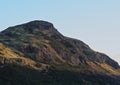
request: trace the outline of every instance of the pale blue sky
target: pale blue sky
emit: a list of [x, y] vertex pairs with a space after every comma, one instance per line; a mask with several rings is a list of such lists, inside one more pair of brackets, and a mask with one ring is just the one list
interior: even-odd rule
[[45, 20], [53, 23], [58, 30], [63, 34], [67, 36], [79, 39], [83, 41], [89, 45], [89, 46], [95, 50], [106, 53], [108, 55], [112, 58], [120, 62], [120, 47], [119, 42], [120, 44], [120, 37], [119, 39], [120, 33], [120, 0], [1, 0], [0, 3], [0, 30], [2, 30], [8, 27], [27, 22], [34, 20]]

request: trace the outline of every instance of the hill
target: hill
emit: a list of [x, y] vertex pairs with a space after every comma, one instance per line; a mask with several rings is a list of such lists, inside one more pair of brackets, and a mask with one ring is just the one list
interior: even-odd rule
[[70, 38], [65, 36], [58, 32], [56, 28], [54, 27], [52, 23], [46, 21], [42, 21], [36, 20], [27, 23], [11, 27], [8, 28], [1, 32], [0, 33], [0, 85], [120, 85], [120, 67], [116, 61], [115, 61], [105, 54], [95, 51], [82, 41], [75, 39]]

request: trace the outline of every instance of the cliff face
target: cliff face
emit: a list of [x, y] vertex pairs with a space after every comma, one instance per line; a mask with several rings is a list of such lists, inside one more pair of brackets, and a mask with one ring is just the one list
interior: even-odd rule
[[[48, 72], [52, 72], [51, 75], [51, 77], [53, 73], [52, 71], [58, 72], [56, 74], [62, 71], [63, 73], [67, 71], [72, 72], [77, 72], [80, 79], [82, 77], [87, 75], [92, 76], [93, 80], [96, 78], [95, 75], [99, 75], [99, 77], [104, 75], [105, 76], [109, 79], [109, 78], [114, 80], [116, 78], [117, 80], [118, 81], [120, 79], [118, 78], [117, 78], [120, 74], [120, 70], [119, 72], [120, 67], [117, 62], [113, 60], [108, 56], [102, 53], [97, 52], [93, 50], [87, 45], [83, 42], [79, 40], [70, 38], [67, 37], [58, 32], [53, 25], [54, 24], [44, 21], [40, 21], [36, 20], [36, 21], [29, 22], [24, 24], [11, 27], [8, 28], [0, 33], [0, 43], [1, 48], [0, 49], [1, 65], [6, 64], [3, 60], [7, 61], [7, 65], [8, 67], [14, 64], [15, 65], [22, 67], [22, 66], [27, 68], [29, 67], [34, 70], [42, 72], [43, 71]], [[92, 83], [93, 81], [88, 79], [88, 80], [84, 78], [81, 81], [89, 81], [89, 83]], [[4, 48], [8, 48], [7, 49], [5, 52]], [[12, 70], [14, 70], [13, 68], [12, 66]], [[83, 83], [83, 85], [85, 85], [84, 82]], [[77, 81], [73, 82], [76, 83]], [[24, 74], [23, 72], [22, 76]], [[47, 76], [50, 74], [46, 75]], [[120, 85], [120, 82], [117, 83], [119, 83]], [[7, 54], [7, 58], [6, 56]]]

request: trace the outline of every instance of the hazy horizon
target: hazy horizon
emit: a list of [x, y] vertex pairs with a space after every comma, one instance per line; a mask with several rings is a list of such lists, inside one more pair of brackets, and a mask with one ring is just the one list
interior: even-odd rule
[[120, 23], [119, 25], [120, 19], [120, 13], [119, 8], [120, 10], [120, 4], [119, 6], [120, 1], [118, 0], [102, 0], [98, 1], [94, 0], [83, 0], [85, 1], [77, 0], [76, 1], [70, 0], [61, 0], [59, 1], [55, 0], [51, 1], [47, 0], [46, 1], [40, 0], [21, 0], [19, 1], [15, 0], [11, 1], [7, 1], [3, 0], [5, 1], [0, 1], [0, 6], [1, 14], [0, 19], [1, 17], [0, 30], [3, 30], [10, 26], [12, 26], [24, 23], [35, 20], [43, 20], [48, 21], [54, 24], [54, 25], [62, 34], [66, 36], [71, 37], [82, 40], [84, 42], [90, 46], [93, 49], [100, 52], [104, 53], [108, 55], [113, 59], [114, 59], [120, 63], [120, 54], [119, 49], [120, 51], [120, 45], [119, 47], [120, 39], [117, 37], [120, 36]]

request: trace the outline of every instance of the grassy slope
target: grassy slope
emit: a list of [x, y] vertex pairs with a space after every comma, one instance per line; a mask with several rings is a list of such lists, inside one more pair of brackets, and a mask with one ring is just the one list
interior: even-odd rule
[[5, 69], [0, 69], [0, 85], [119, 85], [120, 83], [120, 81], [119, 80], [108, 76], [102, 75], [84, 74], [78, 72], [74, 72], [65, 70], [52, 70], [50, 68], [48, 72], [42, 71], [42, 72], [32, 69], [28, 68], [15, 65], [8, 65], [10, 66], [3, 68]]
[[[7, 64], [8, 65], [3, 68], [0, 68], [0, 85], [118, 85], [120, 84], [119, 80], [109, 76], [105, 75], [103, 75], [95, 74], [90, 71], [83, 66], [84, 67], [74, 67], [70, 65], [65, 64], [61, 65], [58, 65], [52, 64], [48, 66], [45, 64], [41, 64], [37, 63], [30, 59], [22, 57], [15, 53], [11, 50], [8, 48], [7, 48], [2, 44], [0, 44], [0, 55], [1, 61], [0, 59], [1, 65], [3, 65]], [[2, 58], [6, 58], [6, 62], [2, 63]], [[85, 73], [86, 72], [88, 73]]]
[[[118, 67], [117, 63], [111, 60], [107, 62], [109, 63], [103, 62], [105, 57], [107, 56], [100, 57], [102, 56], [98, 53], [89, 48], [89, 46], [88, 46], [82, 42], [74, 39], [67, 38], [62, 36], [58, 33], [47, 33], [47, 31], [45, 31], [41, 32], [41, 31], [37, 29], [33, 30], [33, 27], [31, 31], [28, 28], [31, 28], [31, 24], [30, 27], [29, 26], [25, 29], [21, 28], [24, 26], [17, 26], [6, 30], [1, 33], [0, 34], [0, 43], [1, 41], [0, 45], [0, 66], [6, 65], [5, 66], [4, 68], [0, 68], [0, 85], [120, 85], [120, 78], [118, 77], [120, 74], [120, 70], [116, 69], [109, 65], [117, 66]], [[96, 62], [99, 61], [101, 62]], [[110, 63], [113, 62], [112, 64]]]

